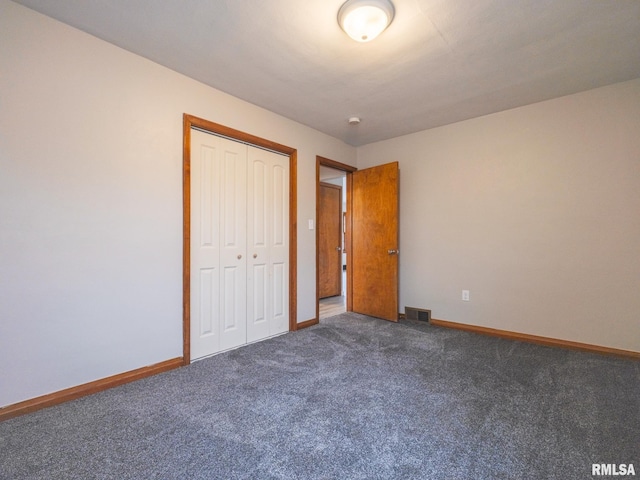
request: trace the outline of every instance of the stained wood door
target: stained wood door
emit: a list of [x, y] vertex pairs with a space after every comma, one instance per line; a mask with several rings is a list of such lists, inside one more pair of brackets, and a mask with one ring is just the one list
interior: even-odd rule
[[354, 172], [352, 178], [352, 241], [351, 262], [353, 287], [351, 305], [354, 312], [360, 313], [392, 321], [398, 321], [398, 231], [399, 225], [398, 212], [399, 177], [398, 162], [383, 165]]
[[342, 290], [342, 189], [338, 186], [326, 183], [320, 183], [319, 196], [319, 207], [317, 227], [319, 236], [318, 255], [319, 281], [319, 298], [341, 295]]

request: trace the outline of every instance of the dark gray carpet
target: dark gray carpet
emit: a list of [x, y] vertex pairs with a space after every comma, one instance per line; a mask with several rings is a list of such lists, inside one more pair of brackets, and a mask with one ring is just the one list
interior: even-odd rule
[[632, 463], [640, 476], [640, 362], [526, 344], [419, 324], [394, 324], [354, 314], [344, 314], [323, 321], [320, 325], [225, 353], [186, 367], [55, 407], [0, 423], [0, 479], [498, 479], [590, 479], [592, 463]]

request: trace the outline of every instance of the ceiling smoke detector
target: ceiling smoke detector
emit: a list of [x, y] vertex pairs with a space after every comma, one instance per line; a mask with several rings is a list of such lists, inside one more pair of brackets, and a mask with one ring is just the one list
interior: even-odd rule
[[395, 13], [394, 7], [390, 0], [348, 0], [343, 4], [338, 13], [338, 22], [342, 29], [353, 39], [359, 42], [368, 42], [374, 39], [387, 28], [392, 21]]
[[351, 125], [358, 125], [361, 121], [361, 119], [359, 117], [355, 116], [349, 118], [348, 123]]

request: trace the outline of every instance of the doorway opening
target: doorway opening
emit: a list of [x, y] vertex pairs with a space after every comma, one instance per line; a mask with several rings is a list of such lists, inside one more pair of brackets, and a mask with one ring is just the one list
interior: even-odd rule
[[349, 260], [351, 224], [350, 226], [351, 175], [357, 168], [318, 156], [316, 163], [316, 306], [316, 319], [320, 320], [332, 316], [351, 310], [350, 298], [351, 284], [350, 276], [351, 268]]

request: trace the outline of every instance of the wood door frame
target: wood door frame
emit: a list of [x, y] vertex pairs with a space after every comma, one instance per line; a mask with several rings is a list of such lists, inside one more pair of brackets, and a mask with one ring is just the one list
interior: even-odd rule
[[289, 157], [289, 332], [298, 330], [297, 317], [297, 150], [293, 148], [268, 140], [185, 113], [183, 117], [183, 355], [182, 362], [184, 366], [191, 363], [190, 336], [190, 296], [191, 290], [190, 267], [191, 208], [191, 128], [194, 127], [218, 135], [224, 136], [233, 140], [281, 153]]
[[[344, 250], [347, 254], [347, 270], [346, 275], [347, 281], [346, 292], [347, 296], [346, 311], [352, 311], [351, 299], [352, 297], [352, 265], [349, 259], [351, 248], [351, 232], [352, 228], [351, 224], [352, 188], [352, 174], [358, 168], [320, 156], [316, 156], [316, 219], [320, 218], [319, 217], [320, 177], [320, 167], [323, 166], [346, 172], [346, 201], [347, 207], [345, 227], [345, 239]], [[308, 325], [319, 323], [319, 252], [318, 248], [319, 240], [319, 232], [316, 227], [316, 317], [314, 322]]]

